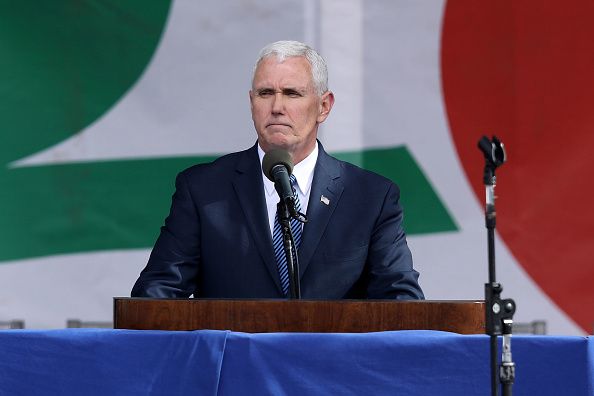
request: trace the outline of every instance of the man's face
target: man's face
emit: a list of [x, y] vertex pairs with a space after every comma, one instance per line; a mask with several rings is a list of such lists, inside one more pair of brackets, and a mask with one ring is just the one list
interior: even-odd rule
[[320, 97], [315, 91], [312, 79], [311, 66], [305, 57], [288, 57], [280, 64], [274, 55], [261, 61], [256, 70], [250, 95], [252, 117], [260, 145], [265, 152], [275, 148], [286, 149], [292, 155], [294, 163], [298, 163], [311, 153], [315, 145], [317, 134], [318, 125], [326, 119], [331, 109], [334, 99], [331, 92], [327, 92]]

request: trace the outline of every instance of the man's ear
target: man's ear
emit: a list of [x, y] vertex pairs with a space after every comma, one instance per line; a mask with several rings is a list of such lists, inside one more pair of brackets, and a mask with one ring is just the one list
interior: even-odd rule
[[320, 112], [317, 118], [318, 123], [323, 123], [328, 116], [333, 106], [334, 102], [334, 94], [330, 91], [326, 91], [321, 97], [320, 108]]

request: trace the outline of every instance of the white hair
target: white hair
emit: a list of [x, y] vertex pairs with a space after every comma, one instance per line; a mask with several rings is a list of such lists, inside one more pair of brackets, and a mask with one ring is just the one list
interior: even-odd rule
[[256, 70], [261, 61], [274, 55], [279, 62], [283, 62], [286, 58], [293, 57], [305, 57], [308, 61], [311, 67], [312, 77], [314, 88], [318, 96], [328, 91], [328, 73], [326, 63], [322, 56], [309, 46], [301, 42], [295, 41], [277, 41], [266, 46], [261, 50], [253, 72], [252, 83], [255, 76]]

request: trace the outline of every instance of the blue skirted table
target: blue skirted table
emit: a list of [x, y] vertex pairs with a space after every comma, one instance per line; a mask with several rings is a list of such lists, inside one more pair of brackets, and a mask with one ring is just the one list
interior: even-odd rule
[[[483, 335], [463, 335], [433, 331], [402, 331], [353, 334], [282, 333], [254, 334], [209, 330], [181, 332], [83, 329], [62, 330], [0, 330], [0, 395], [316, 395], [490, 395], [489, 338]], [[512, 346], [517, 375], [514, 396], [523, 395], [594, 395], [594, 341], [588, 337], [513, 336]]]

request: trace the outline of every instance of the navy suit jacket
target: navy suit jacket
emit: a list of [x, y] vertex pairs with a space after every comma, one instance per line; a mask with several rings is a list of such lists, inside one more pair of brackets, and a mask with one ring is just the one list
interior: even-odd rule
[[[131, 296], [164, 298], [187, 297], [226, 298], [283, 298], [266, 208], [260, 163], [256, 145], [247, 150], [223, 156], [212, 163], [193, 166], [178, 175], [170, 212], [153, 249], [148, 263], [133, 288]], [[304, 226], [301, 245], [298, 250], [302, 299], [372, 298], [377, 299], [423, 299], [423, 294], [417, 282], [418, 274], [413, 268], [411, 255], [402, 226], [402, 210], [399, 204], [399, 188], [390, 180], [332, 157], [320, 146], [312, 183], [307, 215], [309, 222]]]

